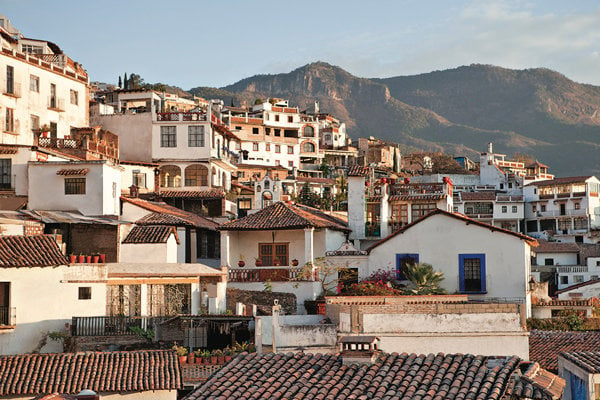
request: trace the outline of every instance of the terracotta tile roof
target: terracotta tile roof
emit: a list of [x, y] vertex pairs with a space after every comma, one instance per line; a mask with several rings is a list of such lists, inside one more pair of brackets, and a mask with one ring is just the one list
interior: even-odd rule
[[590, 175], [591, 176], [583, 176], [567, 177], [555, 178], [551, 180], [546, 180], [533, 182], [526, 185], [527, 186], [549, 186], [563, 184], [579, 183], [583, 183], [590, 178], [595, 177]]
[[4, 155], [11, 154], [15, 154], [18, 152], [18, 148], [16, 147], [3, 145], [1, 146], [0, 147], [0, 154]]
[[576, 243], [551, 242], [543, 239], [538, 239], [538, 247], [535, 249], [536, 253], [579, 253], [579, 248]]
[[455, 354], [420, 355], [412, 354], [381, 354], [376, 362], [371, 365], [343, 365], [341, 356], [330, 354], [268, 354], [258, 355], [254, 353], [238, 356], [184, 399], [186, 400], [242, 398], [287, 399], [412, 399], [420, 398], [489, 399], [559, 399], [564, 388], [564, 380], [540, 369], [535, 363], [524, 363], [517, 357], [495, 359], [482, 356]]
[[86, 174], [90, 172], [89, 168], [82, 168], [78, 169], [61, 169], [56, 172], [57, 175], [68, 176], [75, 176], [88, 175]]
[[592, 279], [594, 280], [589, 280], [581, 283], [575, 284], [563, 289], [559, 290], [556, 291], [556, 295], [574, 290], [574, 289], [578, 289], [589, 285], [594, 285], [600, 283], [600, 279]]
[[177, 242], [179, 245], [179, 239], [175, 227], [162, 225], [147, 225], [143, 226], [134, 226], [122, 243], [125, 244], [139, 244], [162, 243], [166, 243], [171, 235], [174, 234]]
[[441, 214], [455, 219], [464, 221], [465, 223], [475, 225], [486, 228], [492, 231], [499, 232], [514, 236], [529, 243], [532, 246], [537, 246], [537, 240], [526, 235], [497, 227], [468, 217], [462, 214], [454, 213], [439, 209], [435, 209], [435, 210], [411, 223], [406, 225], [397, 231], [375, 243], [365, 250], [370, 253], [372, 249], [389, 240], [397, 235], [402, 234], [413, 226], [434, 215]]
[[0, 267], [24, 267], [65, 265], [69, 263], [67, 259], [60, 250], [53, 236], [49, 235], [37, 235], [35, 236], [0, 236]]
[[348, 176], [364, 176], [368, 175], [369, 171], [369, 169], [370, 168], [357, 165], [354, 165], [349, 168], [348, 172]]
[[529, 354], [530, 360], [539, 363], [541, 367], [550, 371], [557, 372], [558, 368], [557, 362], [559, 353], [567, 351], [600, 351], [600, 331], [549, 331], [531, 330], [529, 340]]
[[527, 165], [526, 168], [533, 168], [537, 167], [548, 168], [548, 166], [546, 165], [541, 163], [536, 159], [535, 161]]
[[175, 191], [160, 191], [158, 195], [162, 198], [181, 198], [204, 199], [219, 199], [224, 197], [224, 193], [222, 190], [214, 189], [209, 190], [191, 191], [187, 190]]
[[460, 196], [463, 201], [471, 201], [484, 200], [488, 200], [492, 201], [496, 199], [496, 195], [495, 192], [491, 191], [483, 191], [479, 192], [459, 192]]
[[64, 394], [55, 393], [51, 393], [53, 394], [41, 395], [36, 397], [31, 400], [77, 400], [76, 396], [72, 396]]
[[223, 230], [269, 230], [300, 229], [309, 227], [322, 228], [326, 228], [343, 231], [349, 231], [345, 222], [337, 218], [326, 214], [319, 210], [304, 206], [288, 204], [282, 202], [278, 202], [271, 205], [245, 217], [222, 224], [218, 229]]
[[58, 393], [75, 394], [84, 389], [89, 389], [98, 393], [107, 392], [135, 392], [153, 390], [175, 390], [183, 387], [180, 366], [174, 350], [144, 350], [127, 352], [98, 352], [47, 354], [29, 354], [0, 356], [0, 396], [19, 396]]
[[153, 202], [137, 198], [121, 197], [121, 200], [152, 212], [153, 213], [143, 217], [136, 222], [137, 225], [158, 225], [181, 226], [192, 226], [203, 229], [215, 231], [219, 224], [207, 218], [201, 216], [169, 205], [163, 202]]
[[596, 374], [600, 373], [600, 351], [568, 351], [560, 354], [561, 356], [570, 361], [579, 367], [590, 373]]

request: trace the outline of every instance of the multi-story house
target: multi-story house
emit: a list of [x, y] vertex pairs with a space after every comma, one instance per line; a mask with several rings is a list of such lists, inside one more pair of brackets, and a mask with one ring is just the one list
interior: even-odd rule
[[400, 171], [401, 161], [401, 156], [399, 146], [397, 143], [384, 141], [373, 137], [367, 138], [359, 138], [357, 141], [358, 155], [358, 164], [365, 166], [370, 166], [390, 170], [396, 173]]
[[493, 190], [475, 192], [467, 191], [456, 191], [454, 194], [454, 211], [465, 215], [471, 218], [505, 229], [517, 232], [521, 232], [520, 223], [524, 217], [524, 204], [522, 195], [513, 195], [497, 192]]
[[[350, 145], [351, 141], [346, 131], [346, 127], [345, 123], [341, 123], [338, 119], [330, 115], [316, 112], [316, 116], [320, 126], [320, 148], [319, 150], [322, 154], [322, 162], [332, 168], [345, 170], [350, 166], [355, 164], [358, 153], [357, 148]], [[318, 111], [318, 104], [315, 110]]]
[[532, 236], [543, 238], [554, 238], [560, 241], [586, 243], [598, 243], [600, 239], [597, 233], [600, 227], [600, 180], [594, 176], [580, 176], [578, 177], [566, 177], [532, 182], [526, 185], [524, 189], [525, 200], [527, 204], [525, 210], [525, 221], [526, 232]]
[[21, 195], [26, 195], [27, 185], [25, 169], [27, 161], [38, 158], [30, 150], [37, 135], [45, 136], [51, 139], [68, 138], [73, 127], [88, 127], [88, 108], [87, 104], [88, 76], [82, 66], [68, 57], [56, 44], [48, 41], [27, 38], [16, 29], [5, 16], [0, 15], [0, 73], [2, 77], [0, 81], [0, 145], [4, 146], [0, 159], [0, 190], [8, 190]]
[[215, 216], [224, 214], [228, 211], [224, 201], [224, 192], [231, 189], [231, 176], [235, 173], [239, 154], [234, 150], [239, 140], [220, 119], [221, 102], [213, 101], [205, 108], [197, 108], [191, 111], [178, 111], [160, 112], [164, 107], [162, 98], [158, 93], [151, 91], [120, 91], [117, 98], [112, 98], [113, 104], [117, 104], [119, 108], [106, 104], [99, 104], [94, 108], [91, 119], [95, 123], [109, 129], [119, 135], [121, 146], [121, 158], [127, 161], [150, 162], [158, 164], [156, 174], [158, 194], [163, 200], [178, 207]]

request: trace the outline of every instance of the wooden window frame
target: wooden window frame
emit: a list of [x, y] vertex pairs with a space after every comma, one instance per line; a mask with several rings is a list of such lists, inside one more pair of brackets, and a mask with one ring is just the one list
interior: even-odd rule
[[[279, 258], [281, 266], [289, 266], [289, 242], [259, 242], [258, 247], [258, 257], [261, 261], [263, 266], [274, 266], [274, 258]], [[281, 246], [285, 247], [285, 255], [281, 251], [277, 251], [282, 249], [276, 247]], [[263, 251], [270, 247], [270, 254]]]

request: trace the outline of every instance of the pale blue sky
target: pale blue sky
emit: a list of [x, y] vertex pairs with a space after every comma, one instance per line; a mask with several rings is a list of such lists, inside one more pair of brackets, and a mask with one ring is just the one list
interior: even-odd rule
[[0, 0], [0, 9], [26, 37], [50, 40], [56, 43], [73, 59], [83, 64], [92, 80], [116, 83], [119, 74], [136, 72], [149, 82], [163, 82], [187, 89], [197, 86], [224, 86], [255, 74], [288, 72], [309, 62], [326, 61], [361, 77], [385, 77], [416, 74], [476, 63], [491, 64], [509, 68], [547, 67], [562, 73], [575, 81], [600, 85], [600, 4], [596, 1], [514, 1], [412, 0], [368, 1], [342, 0], [267, 1], [133, 0]]

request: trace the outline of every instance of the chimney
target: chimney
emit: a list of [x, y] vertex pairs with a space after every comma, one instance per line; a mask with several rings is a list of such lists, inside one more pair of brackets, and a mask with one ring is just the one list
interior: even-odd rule
[[488, 153], [492, 154], [493, 152], [493, 146], [492, 142], [489, 142], [488, 145]]
[[376, 361], [377, 357], [380, 352], [379, 347], [379, 338], [375, 336], [347, 336], [340, 339], [342, 361], [344, 365], [357, 364], [372, 364]]
[[100, 396], [93, 391], [88, 389], [84, 389], [75, 396], [76, 400], [99, 400]]

